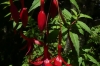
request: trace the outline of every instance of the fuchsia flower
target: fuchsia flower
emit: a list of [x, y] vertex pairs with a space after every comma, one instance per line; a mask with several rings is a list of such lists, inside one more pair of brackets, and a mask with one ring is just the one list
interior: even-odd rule
[[38, 20], [37, 18], [38, 22], [38, 27], [41, 32], [45, 29], [46, 21], [47, 17], [46, 19], [46, 15], [44, 11], [44, 0], [40, 0], [41, 8], [39, 13], [38, 14]]
[[28, 12], [26, 7], [24, 7], [24, 0], [20, 0], [21, 2], [22, 10], [21, 8], [20, 14], [20, 18], [24, 27], [26, 27], [26, 26], [28, 22]]
[[27, 41], [27, 44], [20, 50], [22, 50], [27, 47], [28, 47], [28, 50], [26, 54], [27, 56], [30, 52], [31, 54], [31, 52], [33, 48], [33, 44], [41, 45], [45, 44], [44, 43], [40, 41], [35, 39], [36, 38], [29, 38], [25, 36], [21, 31], [20, 33], [21, 37]]
[[17, 8], [14, 4], [12, 0], [10, 0], [10, 9], [11, 15], [13, 19], [17, 24], [19, 20], [19, 13]]

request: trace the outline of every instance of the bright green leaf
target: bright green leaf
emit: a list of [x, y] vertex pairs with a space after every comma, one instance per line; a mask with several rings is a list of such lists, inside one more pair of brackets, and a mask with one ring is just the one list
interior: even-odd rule
[[79, 66], [81, 66], [82, 62], [82, 57], [79, 57], [78, 62], [79, 62]]
[[40, 6], [40, 0], [34, 0], [31, 7], [30, 6], [29, 12], [30, 12], [34, 9]]
[[76, 15], [74, 16], [78, 16], [77, 12], [73, 9], [70, 10]]
[[77, 34], [70, 32], [69, 32], [71, 40], [73, 44], [73, 46], [74, 46], [78, 56], [79, 56], [79, 39]]
[[22, 23], [19, 23], [18, 28], [17, 26], [17, 30], [21, 28], [22, 27]]
[[79, 12], [79, 7], [76, 1], [77, 0], [70, 0], [70, 1], [78, 10]]
[[10, 2], [8, 1], [6, 1], [0, 4], [5, 4], [10, 5]]
[[81, 26], [76, 23], [76, 25], [78, 28], [79, 33], [83, 35], [84, 35], [84, 33], [83, 29], [80, 27]]
[[10, 13], [7, 14], [3, 17], [6, 17], [12, 14]]
[[83, 22], [81, 21], [77, 21], [77, 25], [78, 23], [83, 29], [89, 33], [91, 33], [91, 31], [89, 27]]
[[95, 58], [94, 59], [91, 55], [87, 54], [87, 56], [90, 60], [92, 62], [96, 64], [98, 65], [96, 66], [100, 66], [100, 65]]
[[13, 29], [16, 25], [16, 22], [14, 20], [13, 25]]
[[72, 17], [71, 13], [66, 9], [65, 8], [62, 12], [67, 16], [68, 19], [68, 17], [71, 18]]
[[81, 18], [82, 17], [91, 19], [93, 18], [88, 15], [84, 14], [80, 14], [79, 18], [80, 17]]
[[86, 66], [84, 60], [82, 63], [82, 66]]

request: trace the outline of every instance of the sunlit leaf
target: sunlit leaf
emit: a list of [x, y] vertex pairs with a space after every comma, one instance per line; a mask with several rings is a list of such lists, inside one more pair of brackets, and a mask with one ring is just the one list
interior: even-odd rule
[[3, 17], [6, 17], [12, 14], [10, 13], [7, 14]]
[[82, 57], [79, 57], [78, 62], [79, 62], [79, 66], [81, 66], [82, 62]]
[[76, 22], [76, 25], [78, 28], [79, 33], [83, 35], [84, 35], [84, 32], [80, 25], [79, 26]]
[[13, 25], [13, 29], [16, 25], [16, 22], [14, 20]]
[[78, 23], [83, 29], [89, 33], [91, 33], [91, 31], [89, 27], [83, 22], [81, 21], [77, 21], [77, 25]]
[[70, 32], [69, 32], [71, 40], [73, 44], [73, 46], [74, 46], [78, 56], [79, 56], [79, 39], [77, 34]]
[[82, 66], [86, 66], [84, 60], [82, 63]]
[[80, 17], [81, 18], [82, 17], [91, 19], [93, 18], [88, 15], [84, 14], [80, 14], [79, 18]]
[[30, 12], [36, 8], [40, 6], [40, 0], [34, 0], [31, 7], [30, 8], [28, 12]]
[[71, 18], [72, 17], [71, 13], [66, 9], [65, 8], [62, 12], [67, 16], [68, 19], [68, 17]]
[[90, 60], [92, 62], [96, 64], [98, 65], [96, 66], [100, 66], [100, 65], [95, 58], [94, 59], [91, 55], [87, 54], [87, 56]]
[[79, 7], [76, 1], [77, 0], [70, 0], [70, 1], [78, 10], [79, 12]]
[[21, 28], [22, 27], [22, 23], [19, 23], [18, 28], [17, 26], [17, 30]]
[[73, 9], [70, 10], [75, 14], [76, 17], [78, 15], [77, 12]]
[[5, 4], [10, 5], [10, 2], [8, 1], [6, 1], [0, 4]]

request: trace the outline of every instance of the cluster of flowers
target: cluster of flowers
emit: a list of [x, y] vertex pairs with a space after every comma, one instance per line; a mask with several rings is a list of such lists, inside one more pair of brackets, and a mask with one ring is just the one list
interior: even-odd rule
[[[61, 55], [61, 48], [62, 50], [61, 41], [61, 29], [59, 32], [59, 36], [58, 51], [58, 55], [56, 57], [52, 58], [49, 56], [51, 55], [48, 51], [48, 45], [44, 42], [40, 41], [35, 38], [29, 38], [25, 36], [21, 31], [20, 33], [21, 37], [27, 41], [27, 46], [25, 47], [28, 47], [28, 51], [27, 51], [26, 55], [30, 54], [32, 49], [33, 49], [33, 46], [34, 44], [41, 45], [44, 47], [44, 54], [39, 57], [34, 61], [32, 61], [29, 57], [29, 63], [34, 65], [35, 66], [42, 66], [40, 65], [45, 66], [62, 66], [62, 62], [63, 63], [67, 66], [71, 66], [71, 65], [65, 62]], [[10, 9], [11, 15], [14, 21], [17, 23], [19, 22], [19, 19], [21, 19], [23, 27], [26, 27], [28, 20], [28, 13], [27, 9], [24, 5], [24, 0], [20, 0], [22, 8], [21, 9], [20, 13], [19, 14], [18, 10], [14, 4], [12, 0], [10, 0]], [[38, 27], [41, 32], [43, 32], [44, 28], [45, 30], [47, 19], [47, 17], [44, 11], [44, 5], [45, 1], [44, 0], [40, 0], [40, 12], [38, 14], [38, 19], [37, 17], [38, 21], [37, 19], [38, 25]], [[58, 0], [51, 0], [50, 10], [49, 11], [49, 15], [53, 18], [57, 15], [58, 9]]]

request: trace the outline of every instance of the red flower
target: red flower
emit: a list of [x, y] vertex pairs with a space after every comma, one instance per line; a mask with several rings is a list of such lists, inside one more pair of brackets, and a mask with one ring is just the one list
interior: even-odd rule
[[26, 49], [24, 48], [28, 47], [28, 50], [26, 54], [27, 55], [32, 52], [33, 46], [33, 44], [41, 45], [45, 44], [41, 41], [39, 41], [34, 38], [29, 38], [25, 36], [21, 31], [20, 33], [21, 37], [27, 41], [27, 44], [20, 50]]
[[60, 56], [59, 55], [55, 58], [54, 62], [54, 66], [62, 66], [62, 60]]
[[41, 0], [41, 9], [38, 15], [38, 27], [41, 32], [44, 30], [46, 23], [46, 18], [47, 20], [46, 15], [44, 11], [44, 0]]
[[12, 0], [10, 0], [10, 6], [11, 4], [10, 9], [11, 15], [13, 19], [17, 24], [19, 20], [19, 13], [17, 8], [14, 4]]
[[28, 22], [28, 13], [27, 8], [22, 8], [21, 12], [20, 13], [20, 18], [24, 27], [26, 27], [26, 26]]
[[53, 0], [51, 2], [50, 11], [50, 15], [53, 19], [57, 14], [58, 10], [58, 0]]
[[52, 66], [52, 64], [51, 64], [49, 59], [45, 59], [44, 62], [44, 66]]
[[46, 23], [46, 15], [43, 10], [41, 10], [38, 15], [38, 27], [41, 32], [44, 30]]

